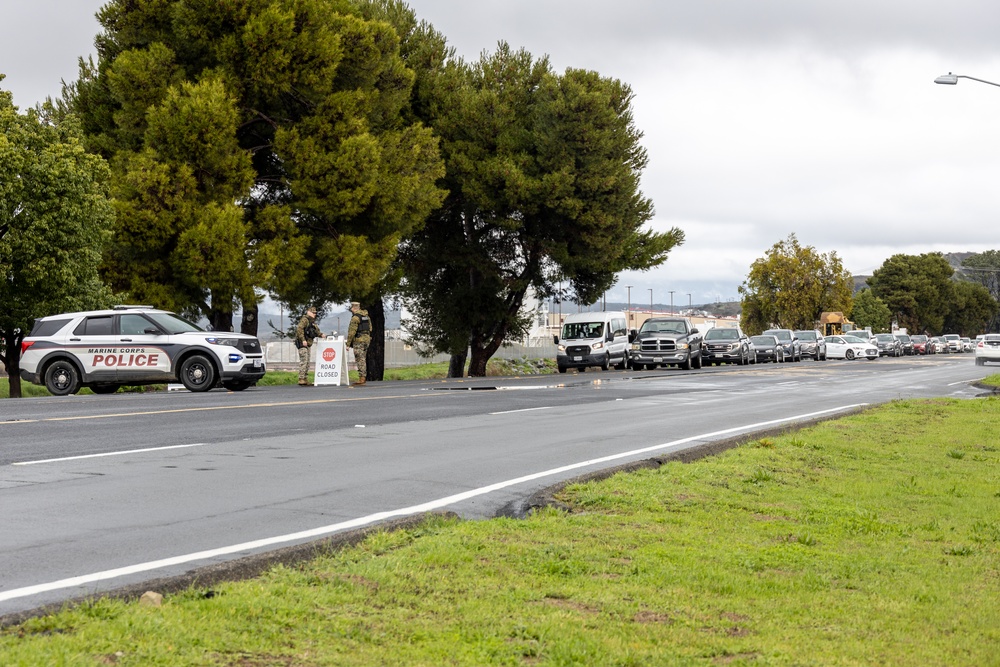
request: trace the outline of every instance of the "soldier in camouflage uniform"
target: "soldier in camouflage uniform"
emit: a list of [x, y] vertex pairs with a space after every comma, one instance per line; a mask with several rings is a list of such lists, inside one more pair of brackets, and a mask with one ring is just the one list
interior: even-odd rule
[[308, 371], [311, 347], [315, 339], [322, 337], [322, 333], [315, 323], [316, 311], [315, 307], [309, 307], [297, 325], [295, 343], [299, 353], [298, 374], [298, 385], [303, 386], [310, 386], [308, 379]]
[[359, 377], [357, 384], [363, 386], [366, 382], [366, 355], [371, 339], [371, 322], [367, 310], [361, 309], [359, 302], [351, 302], [351, 308], [352, 316], [349, 327], [347, 339], [347, 345], [353, 348]]

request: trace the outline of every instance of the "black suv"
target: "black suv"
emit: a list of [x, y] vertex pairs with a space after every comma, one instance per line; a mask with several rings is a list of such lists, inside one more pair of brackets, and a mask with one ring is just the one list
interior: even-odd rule
[[776, 337], [781, 344], [784, 354], [784, 361], [795, 361], [797, 362], [802, 360], [802, 355], [800, 342], [794, 331], [789, 329], [770, 329], [761, 333], [764, 335], [772, 335]]
[[704, 335], [702, 343], [702, 362], [710, 365], [718, 363], [736, 363], [740, 365], [744, 365], [755, 361], [754, 350], [750, 343], [749, 339], [739, 327], [716, 327], [707, 331]]

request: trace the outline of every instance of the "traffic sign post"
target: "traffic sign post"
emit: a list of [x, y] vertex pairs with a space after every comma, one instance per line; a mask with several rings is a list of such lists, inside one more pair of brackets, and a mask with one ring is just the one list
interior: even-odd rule
[[349, 385], [349, 376], [346, 361], [346, 345], [343, 337], [325, 339], [316, 343], [316, 355], [314, 384], [318, 386], [325, 385]]

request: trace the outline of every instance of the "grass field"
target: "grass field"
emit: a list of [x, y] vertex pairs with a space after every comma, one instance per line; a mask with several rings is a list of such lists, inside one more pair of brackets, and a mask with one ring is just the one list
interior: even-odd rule
[[276, 567], [261, 578], [168, 595], [160, 608], [104, 599], [5, 629], [0, 635], [0, 665], [223, 665], [233, 667], [364, 665], [987, 665], [1000, 663], [1000, 492], [1000, 398], [897, 402], [780, 437], [765, 438], [693, 463], [669, 462], [657, 468], [567, 487], [557, 497], [567, 510], [545, 509], [524, 520], [506, 519], [472, 522], [431, 518], [416, 529], [377, 533], [358, 545], [294, 567]]

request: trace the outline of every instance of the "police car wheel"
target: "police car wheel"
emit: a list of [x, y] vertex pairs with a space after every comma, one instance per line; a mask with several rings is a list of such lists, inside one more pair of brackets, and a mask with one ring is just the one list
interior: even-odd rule
[[79, 374], [75, 366], [70, 362], [63, 360], [57, 360], [48, 366], [45, 372], [45, 383], [46, 387], [51, 394], [58, 396], [62, 396], [76, 393], [80, 387], [80, 383]]
[[193, 355], [183, 361], [179, 370], [179, 380], [189, 391], [196, 392], [208, 391], [215, 385], [215, 371], [209, 359], [202, 355]]

